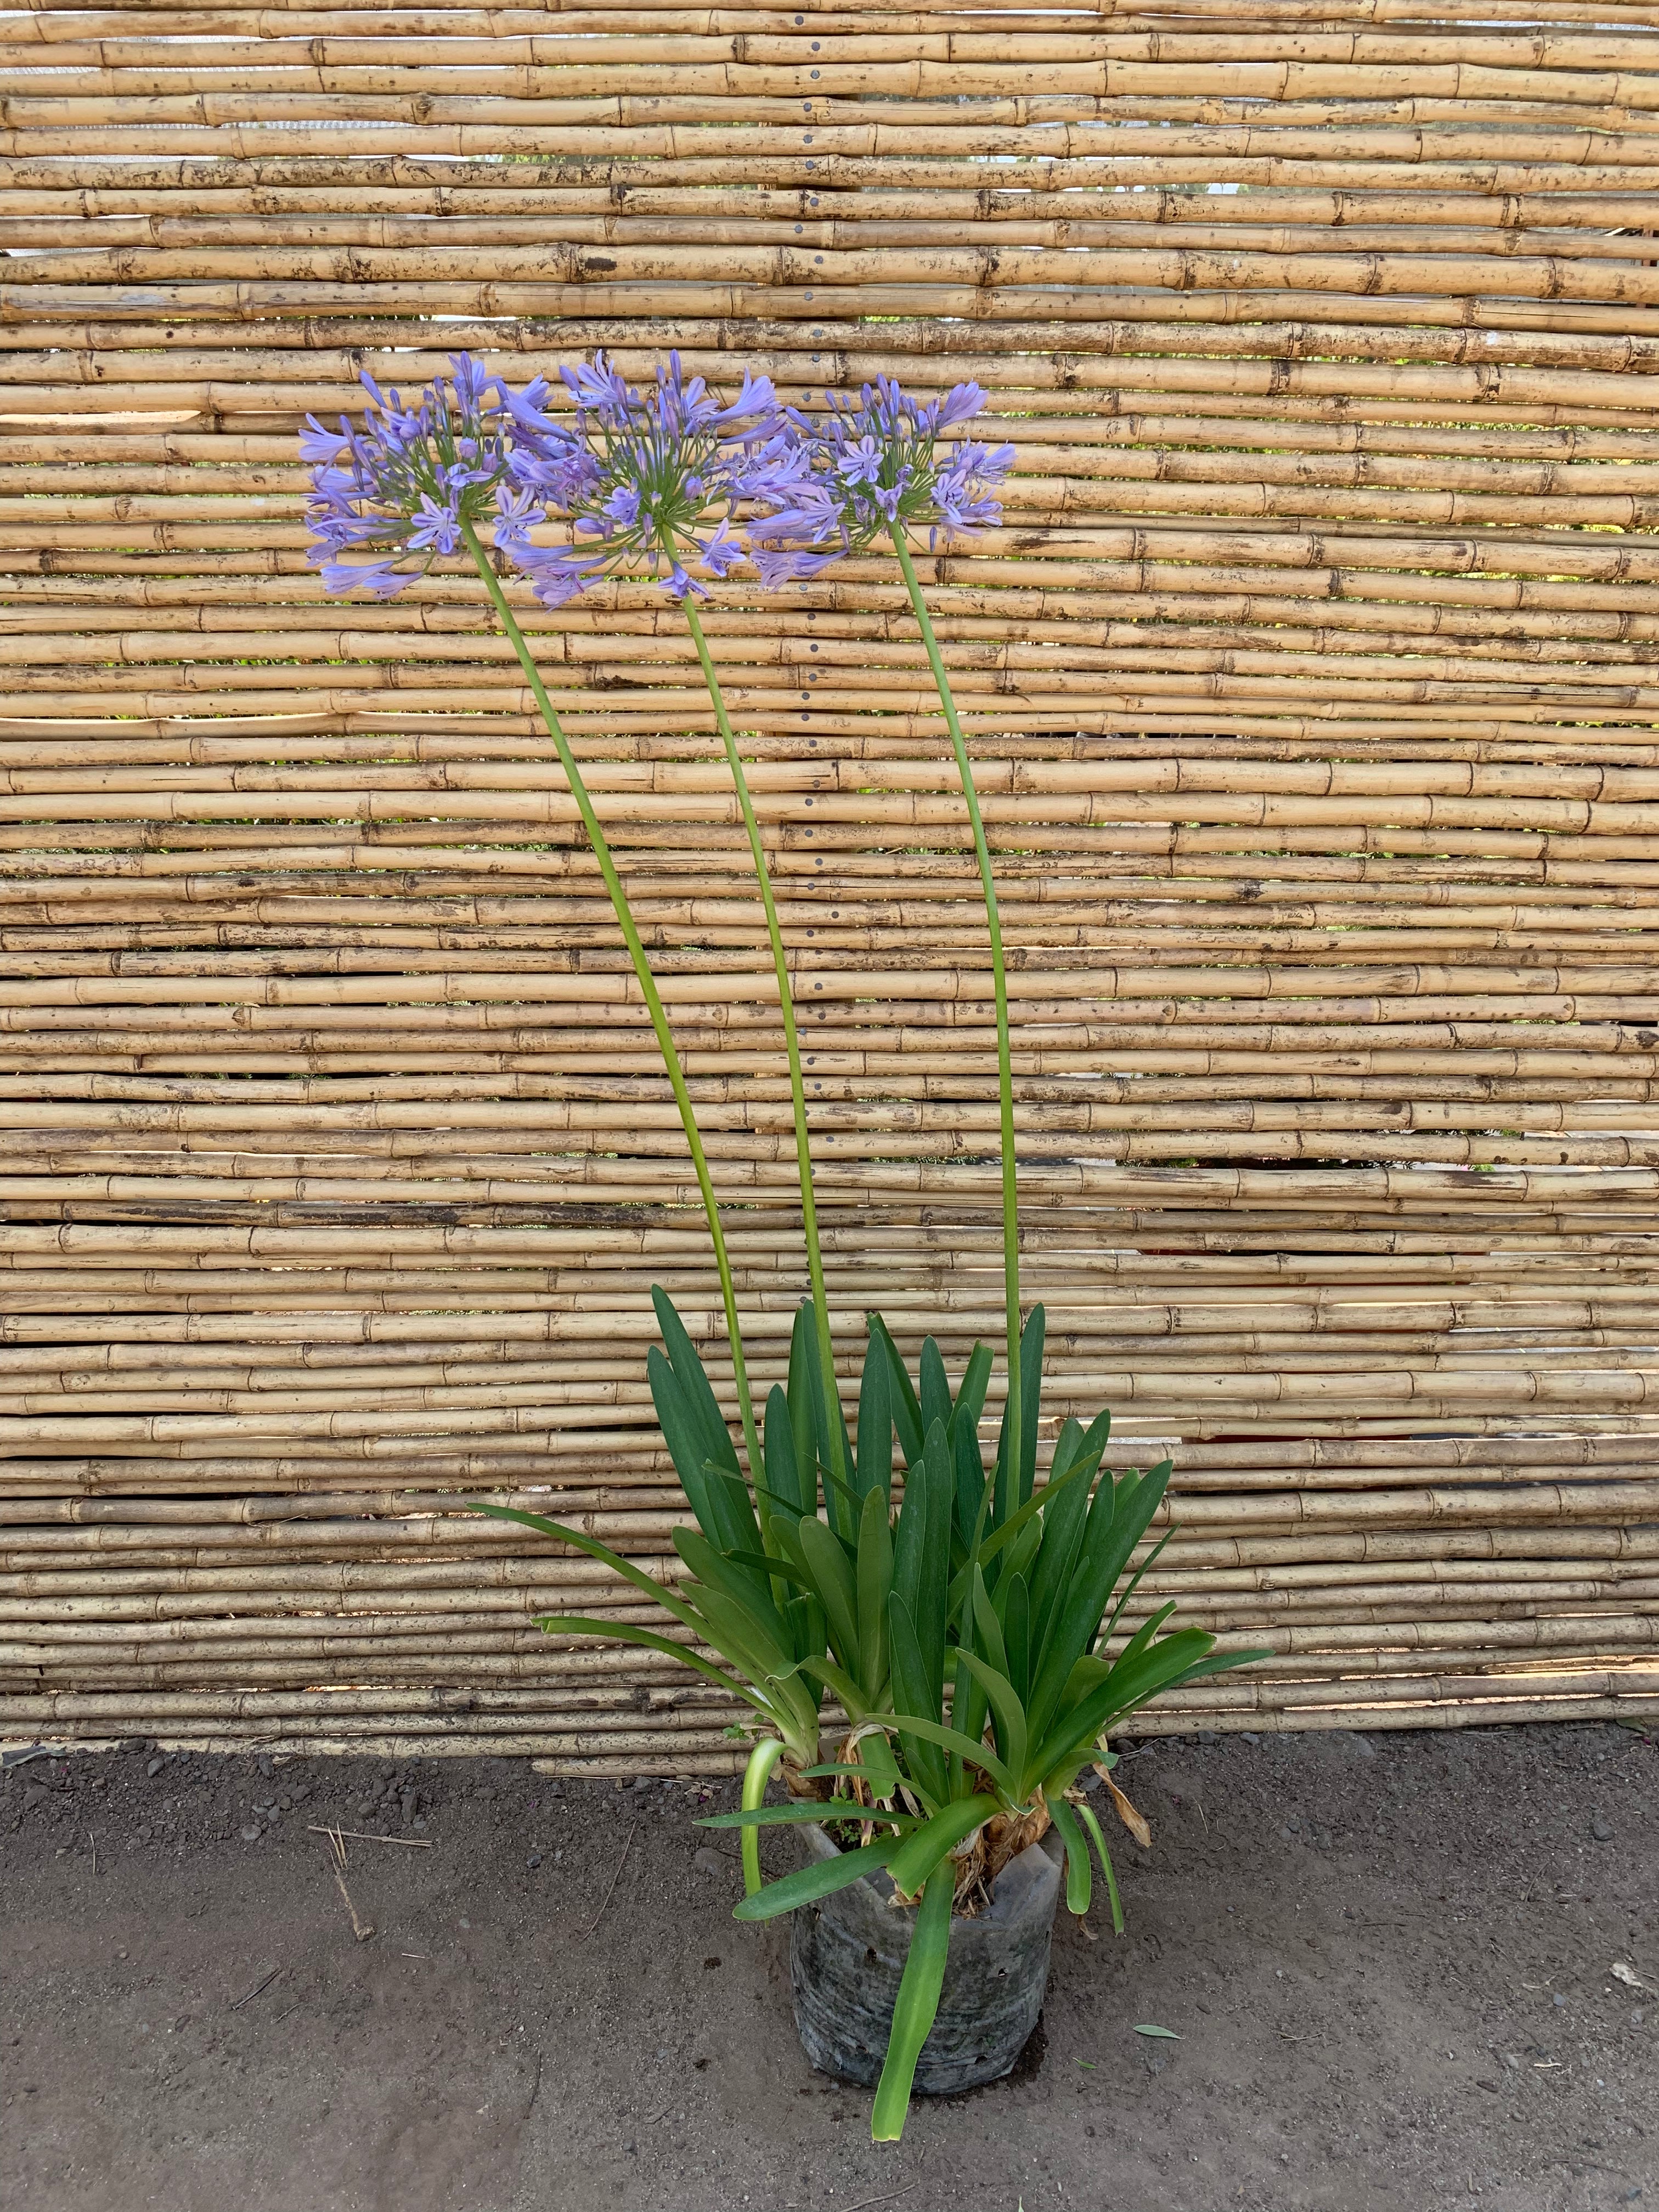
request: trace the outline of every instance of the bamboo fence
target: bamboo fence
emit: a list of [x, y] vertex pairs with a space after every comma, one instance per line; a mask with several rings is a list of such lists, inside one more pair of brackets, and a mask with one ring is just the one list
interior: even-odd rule
[[[356, 404], [361, 369], [409, 388], [467, 347], [514, 377], [603, 344], [635, 371], [670, 346], [715, 380], [754, 362], [797, 398], [890, 372], [929, 390], [973, 375], [1018, 459], [1001, 529], [921, 561], [976, 757], [1010, 943], [1028, 1286], [1049, 1309], [1049, 1419], [1111, 1403], [1123, 1464], [1174, 1455], [1173, 1533], [1146, 1589], [1264, 1661], [1167, 1702], [1158, 1728], [1382, 1727], [1659, 1714], [1659, 1004], [1654, 984], [1659, 738], [1659, 5], [1630, 1], [1094, 0], [1060, 9], [234, 5], [141, 4], [26, 7], [0, 28], [0, 1733], [8, 1740], [535, 1754], [561, 1771], [720, 1772], [740, 1759], [728, 1705], [648, 1654], [538, 1632], [549, 1608], [649, 1617], [584, 1561], [457, 1510], [484, 1491], [551, 1509], [670, 1575], [679, 1498], [643, 1382], [655, 1280], [717, 1348], [720, 1314], [684, 1146], [597, 872], [513, 657], [457, 562], [386, 605], [325, 601], [306, 563], [296, 425]], [[851, 1379], [868, 1306], [956, 1359], [999, 1330], [991, 986], [965, 816], [899, 578], [867, 558], [765, 605], [734, 580], [704, 617], [744, 737], [797, 973], [839, 1355]], [[780, 1376], [803, 1279], [782, 1033], [753, 883], [689, 637], [656, 591], [623, 583], [550, 614], [511, 584], [621, 857], [708, 1128], [758, 1383]]]

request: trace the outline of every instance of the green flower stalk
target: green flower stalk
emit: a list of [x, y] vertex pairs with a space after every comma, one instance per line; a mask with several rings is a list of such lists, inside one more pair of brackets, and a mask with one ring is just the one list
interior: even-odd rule
[[997, 1043], [1005, 1302], [1009, 1380], [1006, 1419], [1009, 1443], [1008, 1477], [1011, 1495], [1019, 1502], [1035, 1471], [1023, 1467], [1024, 1407], [1020, 1352], [1023, 1331], [1019, 1265], [1016, 1142], [1013, 1114], [1010, 1019], [1005, 955], [992, 861], [971, 763], [945, 667], [902, 525], [895, 520], [888, 527], [927, 653], [952, 746], [969, 817], [986, 914], [992, 964]]
[[468, 525], [463, 535], [553, 741], [610, 896], [651, 1020], [691, 1155], [716, 1261], [744, 1438], [763, 1526], [769, 1516], [764, 1479], [764, 1465], [746, 1368], [732, 1267], [707, 1157], [677, 1045], [622, 882], [584, 781], [526, 640], [477, 532]]
[[769, 871], [742, 760], [699, 617], [689, 596], [682, 603], [709, 694], [743, 817], [760, 890], [780, 998], [791, 1094], [802, 1217], [832, 1475], [843, 1485], [849, 1476], [835, 1363], [813, 1182], [798, 1025], [787, 957]]
[[895, 550], [941, 704], [969, 817], [989, 936], [997, 1037], [1005, 1298], [1008, 1373], [1005, 1425], [1008, 1492], [1017, 1503], [1028, 1493], [1036, 1469], [1026, 1462], [1016, 1155], [1006, 969], [993, 867], [972, 767], [950, 682], [907, 539], [912, 531], [969, 538], [1001, 519], [994, 493], [1013, 463], [1012, 448], [992, 450], [951, 435], [981, 408], [986, 395], [976, 384], [958, 385], [943, 398], [921, 404], [885, 376], [864, 389], [859, 404], [827, 392], [829, 414], [816, 424], [793, 408], [784, 410], [784, 426], [763, 454], [773, 474], [755, 483], [754, 495], [769, 512], [749, 528], [758, 559], [799, 562], [827, 557], [818, 548], [859, 551], [886, 538]]

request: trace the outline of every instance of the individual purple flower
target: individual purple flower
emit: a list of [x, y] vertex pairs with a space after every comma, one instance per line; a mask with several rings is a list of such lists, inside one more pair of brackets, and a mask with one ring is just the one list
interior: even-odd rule
[[[361, 588], [389, 599], [427, 571], [434, 559], [464, 549], [467, 530], [487, 533], [493, 527], [503, 491], [510, 498], [505, 389], [473, 356], [452, 356], [452, 376], [434, 380], [413, 407], [405, 407], [398, 392], [384, 392], [367, 371], [361, 378], [370, 400], [361, 430], [343, 416], [338, 434], [308, 416], [300, 453], [313, 471], [307, 517], [314, 541], [307, 554], [330, 594]], [[532, 404], [546, 394], [539, 379], [519, 401]]]
[[772, 460], [771, 483], [751, 483], [749, 493], [765, 510], [748, 528], [756, 562], [813, 558], [812, 550], [836, 542], [843, 550], [861, 550], [897, 526], [906, 532], [927, 529], [931, 549], [939, 537], [970, 537], [1000, 522], [1002, 508], [995, 495], [1014, 461], [1013, 448], [1006, 445], [994, 449], [951, 435], [982, 408], [987, 395], [976, 383], [959, 384], [942, 398], [921, 403], [885, 375], [863, 387], [860, 401], [826, 392], [828, 413], [815, 422], [793, 407], [783, 410], [784, 428], [766, 450]]
[[[777, 399], [769, 380], [744, 372], [742, 389], [729, 404], [721, 404], [700, 375], [686, 379], [677, 353], [658, 368], [654, 386], [635, 389], [601, 352], [593, 361], [562, 367], [559, 374], [574, 403], [574, 416], [557, 419], [545, 411], [544, 392], [503, 396], [511, 426], [510, 471], [521, 501], [504, 509], [495, 543], [528, 577], [543, 604], [557, 606], [602, 579], [643, 572], [676, 598], [707, 596], [700, 574], [722, 579], [748, 553], [735, 514], [746, 498], [781, 501], [798, 464], [784, 453]], [[554, 520], [567, 526], [570, 543], [550, 545], [533, 543], [530, 532]], [[780, 449], [775, 464], [765, 459], [775, 441]]]

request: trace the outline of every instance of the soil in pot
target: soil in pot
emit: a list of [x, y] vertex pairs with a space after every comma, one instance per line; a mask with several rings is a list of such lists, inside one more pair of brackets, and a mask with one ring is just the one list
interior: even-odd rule
[[[988, 1905], [975, 1918], [953, 1917], [939, 2010], [915, 2069], [915, 2092], [925, 2095], [952, 2094], [999, 2079], [1011, 2071], [1036, 2026], [1045, 1991], [1054, 1917], [1060, 1893], [1061, 1869], [1058, 1843], [1050, 1833], [1003, 1868]], [[915, 1918], [914, 1911], [893, 1906], [891, 1880], [879, 1871], [791, 1916], [791, 1961], [795, 2020], [804, 2049], [817, 2069], [867, 2087], [879, 2080]], [[833, 1857], [838, 1848], [821, 1826], [806, 1824], [799, 1831], [813, 1858]]]

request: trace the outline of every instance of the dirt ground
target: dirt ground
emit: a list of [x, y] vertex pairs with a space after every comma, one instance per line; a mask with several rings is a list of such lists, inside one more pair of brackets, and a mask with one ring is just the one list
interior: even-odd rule
[[[1540, 2212], [1659, 2203], [1659, 1743], [1621, 1725], [1461, 1731], [1152, 1741], [1130, 1754], [1121, 1778], [1155, 1828], [1151, 1855], [1120, 1835], [1125, 1936], [1097, 1909], [1088, 1934], [1061, 1912], [1043, 2021], [1012, 2079], [966, 2098], [916, 2106], [902, 2146], [870, 2144], [867, 2097], [810, 2071], [790, 2022], [787, 1929], [734, 1923], [735, 1839], [690, 1824], [732, 1796], [726, 1784], [553, 1783], [517, 1761], [271, 1762], [131, 1751], [17, 1765], [0, 1785], [0, 2203], [21, 2212], [605, 2212], [943, 2210], [1439, 2212]], [[344, 1881], [371, 1937], [357, 1941], [318, 1822], [413, 1842], [351, 1844]], [[775, 1834], [766, 1851], [781, 1870], [792, 1841]]]

